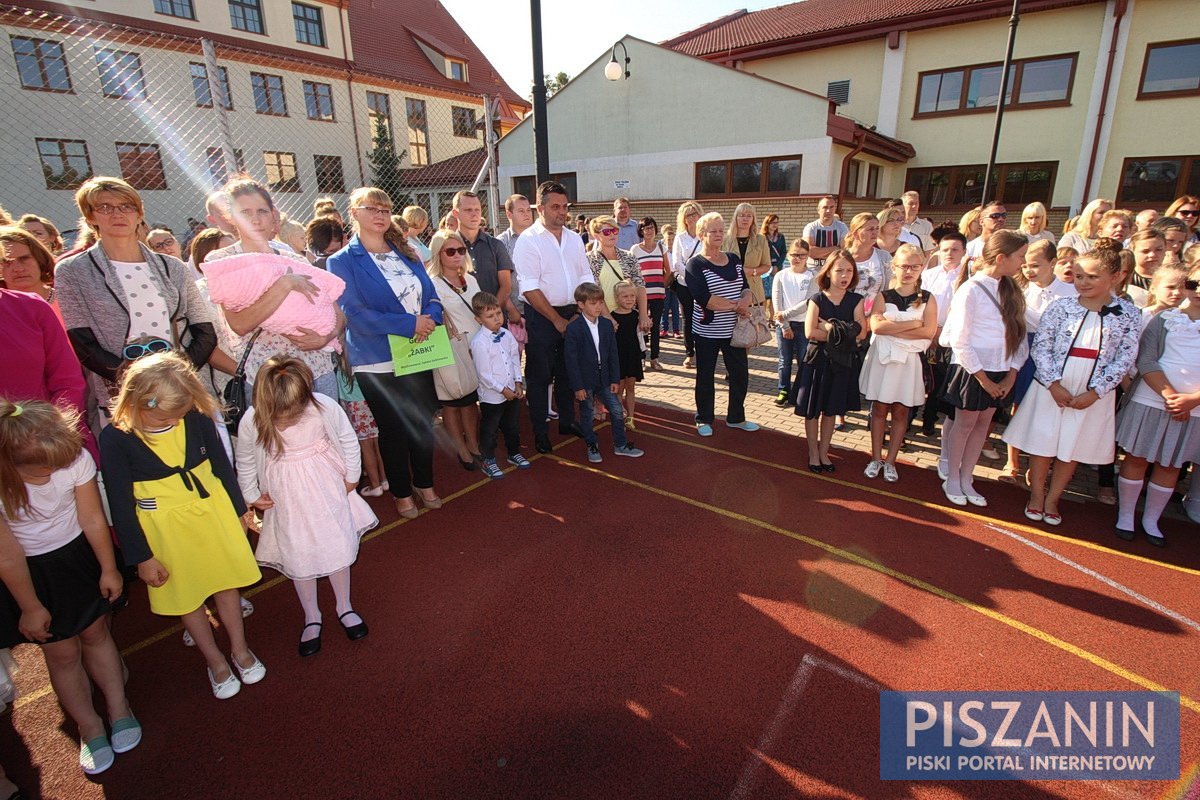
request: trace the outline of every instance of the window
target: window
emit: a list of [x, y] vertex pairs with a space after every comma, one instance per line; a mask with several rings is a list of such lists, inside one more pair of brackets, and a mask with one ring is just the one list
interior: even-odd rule
[[[921, 73], [918, 80], [918, 93], [914, 117], [968, 113], [974, 113], [995, 108], [999, 95], [1002, 64], [992, 63]], [[1017, 109], [1069, 105], [1078, 53], [1055, 56], [1017, 60], [1011, 64], [1005, 102], [1007, 107]]]
[[154, 0], [154, 9], [156, 13], [182, 18], [195, 20], [195, 15], [192, 0]]
[[296, 167], [295, 153], [266, 151], [263, 153], [266, 178], [269, 189], [274, 192], [299, 192], [301, 188]]
[[448, 58], [449, 77], [453, 80], [463, 82], [467, 82], [467, 67], [465, 62]]
[[320, 47], [327, 47], [323, 27], [321, 9], [310, 6], [293, 2], [292, 9], [296, 41], [302, 43]]
[[232, 27], [236, 30], [265, 35], [265, 28], [262, 15], [260, 0], [229, 0], [229, 8]]
[[157, 145], [149, 144], [116, 142], [116, 149], [122, 176], [133, 188], [140, 190], [156, 190], [168, 188], [163, 165]]
[[[206, 153], [208, 170], [214, 186], [221, 186], [229, 180], [229, 172], [222, 149], [218, 147], [208, 147]], [[233, 154], [235, 163], [235, 172], [245, 173], [244, 151], [240, 149], [235, 149]]]
[[849, 103], [850, 84], [850, 80], [828, 81], [827, 88], [827, 98], [833, 101], [838, 105], [843, 105]]
[[746, 160], [701, 163], [696, 165], [696, 197], [759, 195], [786, 195], [799, 193], [801, 156], [788, 156]]
[[[207, 71], [206, 65], [192, 62], [190, 68], [193, 90], [197, 106], [209, 108], [213, 107], [213, 94]], [[218, 78], [220, 82], [220, 92], [223, 92], [225, 99], [223, 107], [228, 110], [233, 110], [232, 98], [226, 67], [218, 67]]]
[[312, 120], [327, 121], [335, 121], [331, 87], [327, 84], [303, 81], [304, 92], [307, 117]]
[[[923, 205], [931, 207], [975, 207], [985, 200], [982, 195], [986, 167], [982, 165], [917, 168], [907, 170], [905, 186], [920, 193]], [[1052, 197], [1058, 162], [1037, 162], [1030, 163], [998, 164], [993, 174], [991, 196], [1011, 206], [1025, 205], [1035, 200], [1049, 205]]]
[[[513, 192], [524, 196], [534, 204], [536, 197], [537, 182], [535, 176], [520, 176], [513, 178]], [[578, 202], [577, 183], [577, 176], [575, 172], [569, 173], [559, 173], [550, 175], [547, 180], [554, 181], [561, 183], [567, 191], [569, 200], [573, 202]]]
[[11, 42], [22, 87], [26, 89], [56, 92], [71, 92], [72, 88], [68, 69], [62, 45], [58, 42], [13, 36]]
[[93, 175], [86, 143], [80, 140], [35, 139], [47, 189], [75, 189]]
[[469, 138], [477, 138], [477, 134], [475, 110], [471, 108], [457, 107], [452, 107], [453, 132], [455, 136]]
[[845, 191], [848, 196], [854, 197], [858, 196], [860, 181], [862, 162], [856, 159], [852, 159], [848, 168]]
[[133, 99], [147, 99], [147, 95], [140, 57], [137, 53], [121, 51], [104, 48], [95, 48], [95, 54], [104, 96], [112, 98]]
[[1195, 195], [1200, 193], [1200, 154], [1191, 156], [1127, 158], [1123, 163], [1122, 180], [1117, 193], [1117, 202], [1121, 204], [1146, 203], [1158, 203], [1162, 208], [1168, 205], [1176, 198], [1186, 194]]
[[368, 91], [366, 95], [369, 121], [372, 137], [380, 127], [388, 133], [389, 139], [392, 135], [389, 96], [383, 93]]
[[256, 111], [260, 114], [279, 116], [288, 116], [285, 93], [282, 76], [253, 72], [250, 73]]
[[428, 136], [428, 127], [425, 100], [406, 98], [407, 123], [409, 132], [409, 151], [410, 163], [414, 166], [426, 165], [430, 163]]
[[314, 163], [318, 189], [320, 193], [328, 194], [345, 193], [344, 175], [341, 157], [328, 155], [314, 155]]
[[867, 179], [865, 196], [871, 198], [877, 198], [879, 195], [878, 189], [880, 174], [880, 166], [873, 164], [868, 164]]
[[1138, 98], [1192, 95], [1200, 93], [1200, 39], [1186, 40], [1148, 45], [1139, 88]]

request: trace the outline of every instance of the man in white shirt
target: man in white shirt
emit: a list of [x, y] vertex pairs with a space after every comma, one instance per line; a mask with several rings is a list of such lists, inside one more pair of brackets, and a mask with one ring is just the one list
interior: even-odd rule
[[964, 265], [966, 237], [955, 230], [942, 235], [938, 245], [938, 264], [925, 270], [922, 274], [922, 289], [930, 292], [937, 305], [938, 333], [934, 336], [931, 351], [934, 355], [930, 362], [935, 390], [927, 397], [922, 417], [923, 433], [927, 436], [933, 435], [939, 409], [941, 404], [935, 395], [939, 391], [944, 380], [950, 357], [949, 348], [938, 347], [937, 342], [948, 315], [955, 287]]
[[918, 192], [910, 190], [905, 192], [902, 196], [902, 202], [905, 213], [905, 221], [902, 230], [915, 236], [919, 239], [918, 246], [927, 253], [935, 248], [931, 237], [932, 225], [930, 221], [919, 216], [920, 204], [920, 197]]
[[637, 222], [631, 218], [630, 201], [624, 197], [619, 197], [614, 201], [613, 208], [614, 216], [617, 221], [619, 230], [618, 234], [617, 247], [628, 251], [642, 239], [637, 231]]
[[538, 186], [537, 199], [538, 220], [518, 237], [513, 253], [520, 290], [527, 304], [525, 319], [527, 330], [526, 360], [527, 394], [536, 449], [543, 454], [552, 450], [548, 432], [548, 386], [554, 385], [560, 432], [565, 435], [581, 435], [575, 420], [574, 396], [567, 381], [564, 353], [564, 335], [568, 322], [579, 312], [573, 293], [579, 284], [593, 280], [581, 237], [565, 226], [569, 218], [569, 199], [565, 188], [558, 182], [548, 181]]
[[981, 227], [981, 235], [967, 244], [966, 253], [968, 260], [981, 258], [984, 245], [993, 232], [1006, 228], [1007, 211], [1004, 205], [997, 201], [990, 201], [982, 207], [979, 220]]
[[837, 198], [832, 195], [826, 195], [818, 204], [818, 219], [807, 224], [802, 232], [802, 238], [809, 246], [809, 270], [819, 270], [828, 255], [841, 247], [848, 232], [848, 227], [835, 217]]

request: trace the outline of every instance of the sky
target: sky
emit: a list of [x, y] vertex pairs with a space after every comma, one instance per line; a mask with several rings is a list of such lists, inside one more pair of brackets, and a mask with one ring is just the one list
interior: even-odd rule
[[[616, 41], [627, 34], [652, 42], [662, 41], [743, 8], [754, 10], [780, 5], [784, 0], [618, 0], [601, 3], [544, 0], [541, 4], [544, 73], [552, 75], [562, 71], [573, 77], [599, 56], [608, 52]], [[524, 0], [440, 0], [517, 94], [529, 96], [533, 79], [529, 3]]]

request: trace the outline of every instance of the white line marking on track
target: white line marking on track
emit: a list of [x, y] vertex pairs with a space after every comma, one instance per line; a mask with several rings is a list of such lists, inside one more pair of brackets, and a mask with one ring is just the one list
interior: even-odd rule
[[985, 527], [1007, 536], [1035, 550], [1079, 571], [1132, 598], [1154, 610], [1200, 633], [1200, 623], [1153, 600], [1120, 583], [1115, 580], [1014, 532], [987, 522]]

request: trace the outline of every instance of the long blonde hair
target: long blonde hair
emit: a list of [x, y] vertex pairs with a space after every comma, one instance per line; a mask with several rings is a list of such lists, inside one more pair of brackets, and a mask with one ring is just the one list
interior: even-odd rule
[[1089, 240], [1096, 238], [1099, 225], [1099, 220], [1093, 223], [1092, 218], [1102, 205], [1107, 205], [1111, 209], [1112, 201], [1102, 198], [1096, 198], [1085, 206], [1069, 231], [1077, 234]]
[[704, 210], [700, 204], [694, 201], [686, 201], [678, 207], [676, 222], [676, 233], [686, 233], [687, 227], [685, 222], [686, 216], [692, 213], [695, 213], [704, 216]]
[[43, 401], [12, 401], [0, 397], [0, 497], [5, 515], [11, 520], [30, 511], [28, 491], [19, 471], [22, 466], [35, 466], [55, 470], [63, 469], [75, 461], [82, 449], [82, 439], [78, 426], [78, 413], [71, 410], [62, 409]]
[[726, 234], [726, 241], [736, 241], [737, 227], [737, 216], [744, 211], [749, 211], [752, 217], [747, 236], [749, 239], [753, 239], [757, 236], [763, 235], [756, 230], [757, 213], [754, 206], [747, 202], [741, 202], [735, 208], [733, 213], [730, 218], [729, 224]]
[[[455, 240], [465, 248], [465, 242], [459, 232], [446, 229], [439, 229], [431, 239], [429, 247], [431, 254], [427, 267], [428, 275], [432, 278], [440, 277], [442, 273], [442, 267], [440, 261], [440, 254], [447, 241]], [[474, 273], [474, 267], [469, 250], [464, 255], [464, 273]]]
[[165, 413], [183, 415], [192, 408], [215, 420], [217, 405], [211, 394], [206, 391], [190, 363], [177, 353], [171, 351], [150, 354], [133, 362], [125, 371], [119, 392], [113, 403], [112, 424], [121, 431], [145, 434], [146, 430], [140, 413], [151, 409]]
[[280, 422], [295, 422], [308, 406], [320, 409], [313, 390], [314, 378], [311, 369], [303, 362], [293, 357], [276, 355], [265, 362], [255, 377], [253, 403], [256, 440], [270, 454], [282, 453], [284, 447], [280, 426]]
[[1026, 221], [1029, 216], [1034, 215], [1040, 216], [1042, 223], [1042, 228], [1039, 232], [1048, 230], [1049, 226], [1049, 222], [1046, 208], [1042, 202], [1035, 201], [1025, 206], [1022, 212], [1020, 223], [1018, 230], [1028, 236], [1035, 235], [1029, 228]]

